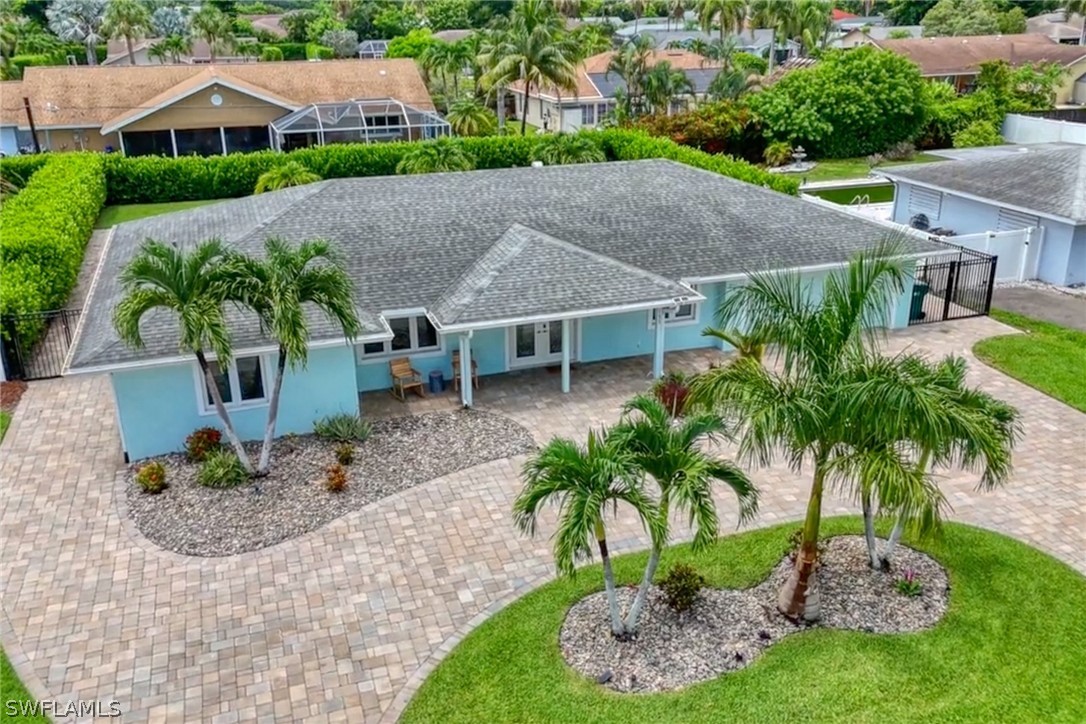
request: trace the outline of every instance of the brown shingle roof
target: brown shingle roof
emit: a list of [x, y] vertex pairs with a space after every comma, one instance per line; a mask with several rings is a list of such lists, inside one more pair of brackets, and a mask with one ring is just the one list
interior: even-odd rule
[[[263, 95], [282, 99], [295, 106], [360, 98], [392, 98], [425, 110], [435, 109], [414, 60], [407, 59], [385, 59], [363, 63], [353, 60], [310, 62], [305, 61], [218, 65], [92, 66], [28, 67], [24, 73], [22, 92], [30, 97], [39, 126], [103, 126], [117, 118], [159, 104], [172, 92], [179, 95], [201, 79], [216, 77], [240, 87], [258, 91]], [[12, 95], [4, 87], [4, 96]]]
[[879, 47], [903, 55], [918, 65], [925, 76], [969, 74], [979, 71], [980, 63], [996, 60], [1004, 60], [1014, 65], [1033, 63], [1051, 62], [1067, 65], [1086, 56], [1086, 48], [1058, 44], [1045, 36], [1037, 34], [1015, 34], [1010, 35], [921, 38], [872, 41]]
[[[586, 58], [577, 68], [577, 89], [576, 96], [581, 99], [597, 99], [603, 97], [589, 75], [606, 73], [611, 60], [616, 55], [616, 51], [609, 51]], [[675, 70], [692, 70], [719, 67], [719, 63], [709, 60], [703, 56], [689, 51], [678, 49], [656, 49], [651, 52], [647, 64], [648, 68], [666, 60]], [[554, 88], [544, 88], [541, 95], [554, 98], [556, 94]], [[523, 92], [524, 82], [518, 81], [510, 85], [511, 89]], [[537, 97], [541, 93], [533, 87], [531, 97]], [[562, 96], [571, 96], [569, 92], [563, 92]]]
[[9, 126], [13, 125], [17, 126], [25, 123], [25, 112], [23, 106], [23, 90], [21, 81], [2, 81], [0, 85], [0, 125]]

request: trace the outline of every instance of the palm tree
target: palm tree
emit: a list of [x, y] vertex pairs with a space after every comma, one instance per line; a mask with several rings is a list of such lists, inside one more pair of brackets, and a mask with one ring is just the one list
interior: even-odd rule
[[700, 333], [704, 336], [721, 340], [731, 346], [738, 354], [738, 359], [750, 358], [760, 363], [763, 359], [765, 351], [765, 343], [753, 334], [746, 333], [736, 330], [727, 330], [716, 327], [708, 326]]
[[457, 100], [450, 107], [446, 119], [450, 124], [454, 133], [458, 136], [481, 136], [492, 135], [496, 129], [496, 119], [493, 113], [473, 98], [469, 97]]
[[669, 30], [673, 20], [677, 29], [682, 29], [687, 4], [687, 0], [667, 0], [666, 4], [668, 21], [667, 26]]
[[319, 175], [311, 171], [299, 161], [288, 161], [261, 174], [255, 187], [254, 194], [258, 194], [312, 183], [322, 180]]
[[771, 73], [774, 67], [778, 36], [784, 32], [784, 28], [792, 14], [794, 10], [794, 0], [751, 0], [750, 7], [750, 23], [752, 28], [766, 28], [772, 30], [772, 38], [769, 51], [767, 74]]
[[209, 45], [210, 62], [214, 63], [219, 52], [223, 52], [233, 47], [235, 40], [233, 30], [233, 24], [231, 18], [213, 5], [208, 4], [203, 6], [192, 16], [191, 23], [192, 34], [198, 39], [205, 41]]
[[474, 158], [463, 150], [460, 144], [451, 139], [440, 139], [433, 141], [429, 141], [418, 144], [401, 159], [396, 168], [396, 174], [421, 174], [439, 172], [468, 171], [475, 168]]
[[149, 59], [155, 60], [164, 65], [168, 60], [172, 60], [172, 54], [164, 41], [160, 41], [149, 46], [147, 53]]
[[277, 341], [277, 365], [270, 397], [265, 431], [256, 475], [267, 475], [277, 420], [281, 390], [287, 365], [292, 369], [305, 368], [308, 357], [309, 331], [306, 316], [306, 306], [318, 310], [341, 329], [347, 342], [351, 342], [361, 330], [353, 298], [353, 285], [340, 259], [326, 240], [305, 241], [296, 247], [281, 239], [270, 238], [265, 241], [265, 256], [260, 260], [238, 255], [229, 261], [228, 297], [250, 308], [258, 314], [263, 328]]
[[724, 437], [726, 432], [724, 421], [712, 412], [699, 412], [674, 420], [666, 406], [653, 397], [641, 395], [628, 402], [624, 407], [623, 420], [613, 430], [614, 438], [634, 455], [637, 467], [652, 478], [659, 488], [657, 510], [662, 533], [651, 551], [637, 595], [623, 623], [628, 634], [634, 632], [668, 537], [669, 517], [672, 507], [686, 516], [694, 526], [693, 551], [704, 549], [717, 539], [719, 522], [712, 493], [713, 482], [720, 482], [731, 488], [739, 499], [739, 523], [752, 519], [757, 510], [757, 490], [745, 473], [730, 462], [712, 457], [703, 450], [702, 445]]
[[712, 31], [715, 23], [719, 29], [719, 42], [723, 43], [727, 35], [741, 32], [747, 13], [747, 0], [697, 0], [696, 10], [699, 23], [704, 31], [708, 33]]
[[788, 36], [797, 39], [801, 44], [805, 56], [817, 47], [824, 46], [828, 39], [829, 33], [833, 26], [831, 14], [833, 6], [831, 0], [797, 0], [791, 14]]
[[151, 29], [151, 15], [146, 5], [139, 0], [112, 0], [105, 13], [102, 29], [104, 34], [111, 38], [123, 38], [125, 41], [130, 65], [136, 65], [133, 41], [146, 35]]
[[626, 87], [623, 97], [626, 107], [626, 115], [630, 118], [642, 114], [644, 103], [644, 80], [649, 68], [648, 63], [655, 45], [654, 39], [648, 35], [636, 36], [625, 43], [610, 59], [604, 77], [608, 78], [613, 74], [622, 78]]
[[579, 18], [581, 10], [580, 5], [580, 0], [553, 0], [553, 2], [556, 12], [566, 18]]
[[190, 37], [186, 35], [172, 35], [156, 43], [153, 47], [161, 46], [163, 51], [169, 55], [173, 63], [178, 64], [181, 62], [181, 56], [192, 53], [192, 42]]
[[533, 151], [532, 160], [540, 161], [546, 165], [562, 165], [586, 163], [598, 163], [606, 161], [606, 156], [598, 143], [585, 133], [558, 133], [543, 139]]
[[88, 65], [97, 65], [96, 45], [104, 39], [102, 29], [106, 8], [106, 0], [56, 0], [45, 10], [50, 29], [62, 40], [69, 42], [82, 42], [85, 47], [86, 57]]
[[215, 353], [220, 371], [226, 372], [232, 356], [232, 347], [224, 312], [230, 276], [226, 263], [230, 256], [222, 241], [212, 239], [200, 243], [190, 250], [152, 240], [145, 241], [137, 255], [121, 270], [120, 281], [124, 296], [113, 310], [113, 324], [120, 338], [129, 346], [138, 349], [144, 346], [140, 328], [141, 320], [152, 310], [163, 309], [176, 315], [180, 338], [179, 345], [182, 350], [194, 354], [206, 382], [206, 386], [229, 441], [246, 470], [251, 473], [253, 468], [224, 405], [221, 392], [206, 356], [209, 351]]
[[643, 84], [645, 98], [652, 109], [653, 113], [671, 115], [672, 100], [688, 94], [692, 99], [696, 98], [694, 86], [687, 75], [681, 70], [674, 70], [668, 61], [661, 61], [652, 67], [644, 77]]
[[736, 100], [752, 90], [760, 87], [760, 78], [754, 74], [749, 74], [740, 69], [723, 67], [713, 79], [707, 89], [707, 95], [714, 100]]
[[646, 0], [627, 0], [627, 4], [634, 17], [634, 33], [637, 34], [638, 24], [640, 19], [644, 14], [646, 4]]
[[540, 510], [547, 501], [556, 500], [559, 506], [558, 527], [554, 537], [554, 553], [559, 574], [573, 576], [577, 562], [591, 557], [591, 545], [594, 538], [602, 560], [605, 588], [609, 605], [612, 635], [623, 639], [627, 632], [619, 610], [606, 534], [605, 515], [608, 508], [617, 509], [618, 503], [625, 503], [634, 510], [650, 533], [654, 547], [664, 536], [655, 505], [643, 490], [643, 476], [637, 466], [635, 455], [606, 431], [590, 432], [585, 447], [565, 438], [554, 438], [528, 460], [523, 469], [524, 487], [513, 505], [515, 525], [525, 534], [534, 535]]

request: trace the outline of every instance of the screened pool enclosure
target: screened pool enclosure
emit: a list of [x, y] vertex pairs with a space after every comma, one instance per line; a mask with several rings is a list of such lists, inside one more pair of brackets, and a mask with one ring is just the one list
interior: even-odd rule
[[450, 125], [436, 112], [418, 109], [393, 99], [366, 99], [308, 105], [272, 122], [270, 126], [275, 150], [286, 151], [303, 147], [340, 143], [366, 143], [407, 140], [427, 140], [451, 135]]

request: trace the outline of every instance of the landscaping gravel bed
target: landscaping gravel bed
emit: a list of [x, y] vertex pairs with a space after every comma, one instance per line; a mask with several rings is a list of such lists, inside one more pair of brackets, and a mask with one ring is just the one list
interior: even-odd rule
[[[371, 437], [356, 446], [354, 463], [346, 468], [350, 480], [345, 492], [331, 493], [324, 488], [325, 469], [335, 462], [334, 445], [312, 436], [287, 436], [275, 441], [270, 475], [233, 489], [210, 489], [195, 482], [200, 465], [189, 462], [182, 453], [155, 458], [166, 465], [168, 488], [158, 495], [144, 493], [133, 480], [136, 469], [148, 460], [130, 466], [125, 484], [129, 514], [145, 537], [167, 550], [195, 556], [222, 556], [260, 549], [314, 530], [344, 514], [399, 491], [478, 464], [529, 452], [537, 446], [528, 430], [505, 417], [476, 410], [460, 410], [374, 421]], [[259, 443], [246, 446], [255, 464], [259, 454]]]
[[[868, 567], [865, 540], [858, 536], [841, 536], [827, 540], [819, 568], [822, 620], [814, 626], [793, 623], [776, 611], [777, 592], [793, 566], [786, 556], [765, 581], [750, 589], [705, 589], [691, 609], [680, 616], [667, 607], [658, 589], [652, 589], [634, 640], [620, 641], [611, 636], [606, 595], [600, 591], [572, 605], [560, 633], [560, 647], [567, 663], [582, 674], [614, 690], [625, 692], [650, 692], [674, 690], [747, 666], [778, 639], [809, 628], [820, 627], [887, 633], [919, 631], [934, 626], [946, 611], [950, 591], [946, 572], [936, 560], [902, 545], [895, 552], [892, 572], [874, 571]], [[914, 571], [923, 585], [921, 594], [911, 598], [896, 591], [895, 582], [906, 569]], [[637, 589], [629, 587], [619, 590], [620, 607], [625, 612]]]

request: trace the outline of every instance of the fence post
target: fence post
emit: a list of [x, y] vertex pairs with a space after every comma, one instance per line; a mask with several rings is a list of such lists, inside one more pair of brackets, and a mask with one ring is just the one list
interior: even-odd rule
[[1023, 242], [1023, 246], [1021, 250], [1019, 267], [1017, 275], [1017, 281], [1021, 282], [1025, 280], [1027, 258], [1029, 257], [1032, 237], [1034, 227], [1026, 227]]
[[957, 280], [957, 276], [958, 266], [962, 263], [960, 258], [958, 261], [950, 261], [948, 268], [948, 275], [943, 308], [943, 312], [940, 321], [946, 321], [949, 317], [951, 300], [954, 296]]
[[996, 276], [997, 257], [992, 257], [989, 262], [990, 266], [985, 306], [983, 312], [986, 315], [990, 314]]
[[0, 317], [0, 367], [3, 367], [3, 380], [20, 380], [25, 378], [25, 369], [19, 347], [18, 331], [15, 318], [11, 316]]

